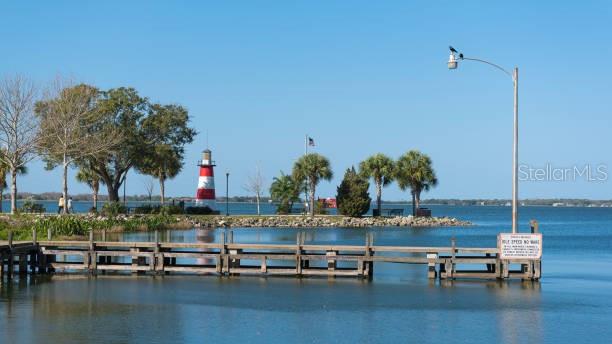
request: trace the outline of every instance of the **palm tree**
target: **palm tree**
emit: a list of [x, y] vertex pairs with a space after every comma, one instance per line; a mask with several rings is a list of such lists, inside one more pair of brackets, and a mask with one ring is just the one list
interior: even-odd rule
[[395, 178], [398, 182], [400, 188], [403, 190], [410, 188], [411, 192], [413, 209], [413, 216], [416, 216], [416, 211], [420, 205], [420, 197], [422, 191], [427, 191], [432, 187], [436, 186], [438, 182], [433, 168], [431, 159], [426, 155], [416, 150], [411, 150], [400, 157], [396, 164], [396, 169]]
[[361, 175], [367, 178], [373, 178], [376, 188], [377, 212], [379, 216], [381, 212], [381, 203], [382, 187], [387, 185], [393, 181], [395, 170], [395, 164], [393, 160], [387, 156], [381, 153], [378, 153], [361, 162], [359, 166]]
[[296, 183], [290, 175], [286, 175], [281, 170], [281, 175], [278, 177], [274, 177], [270, 189], [270, 193], [272, 200], [279, 203], [277, 211], [279, 214], [284, 213], [291, 213], [294, 202], [299, 201], [300, 188], [300, 183]]
[[329, 160], [325, 157], [316, 153], [309, 153], [311, 154], [306, 154], [296, 161], [293, 167], [292, 176], [294, 180], [299, 184], [306, 182], [309, 189], [310, 209], [310, 215], [314, 217], [315, 190], [317, 185], [321, 179], [329, 181], [332, 179], [333, 175]]
[[77, 181], [83, 183], [87, 184], [92, 190], [93, 202], [93, 206], [92, 208], [97, 210], [98, 196], [99, 189], [101, 182], [100, 177], [92, 170], [85, 166], [80, 166], [79, 170], [76, 176]]
[[183, 166], [183, 153], [167, 144], [160, 144], [151, 148], [151, 154], [143, 160], [138, 168], [138, 170], [144, 174], [150, 175], [159, 181], [160, 189], [160, 201], [161, 205], [165, 205], [165, 183], [168, 179], [172, 179], [178, 175], [181, 171]]

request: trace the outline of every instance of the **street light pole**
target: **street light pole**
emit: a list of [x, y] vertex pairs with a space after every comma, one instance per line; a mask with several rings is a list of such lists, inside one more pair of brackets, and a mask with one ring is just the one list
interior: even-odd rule
[[518, 69], [519, 68], [515, 67], [513, 73], [514, 95], [514, 127], [513, 150], [513, 172], [512, 205], [512, 233], [514, 234], [518, 232], [518, 161]]
[[512, 176], [513, 180], [512, 185], [512, 233], [514, 234], [518, 232], [518, 67], [514, 68], [512, 73], [498, 65], [481, 59], [464, 57], [464, 55], [456, 50], [452, 47], [449, 47], [451, 52], [448, 63], [448, 69], [456, 69], [458, 66], [457, 53], [459, 60], [466, 60], [479, 62], [487, 64], [500, 70], [512, 78], [514, 91], [514, 117], [513, 140], [513, 167]]
[[229, 198], [228, 193], [229, 195], [229, 177], [230, 173], [228, 172], [226, 172], [226, 216], [229, 216]]

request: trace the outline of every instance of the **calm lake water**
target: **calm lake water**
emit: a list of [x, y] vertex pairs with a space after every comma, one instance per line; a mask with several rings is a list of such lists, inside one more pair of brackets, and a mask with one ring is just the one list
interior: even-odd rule
[[[56, 276], [14, 281], [2, 284], [0, 291], [0, 342], [13, 343], [31, 342], [72, 343], [90, 342], [115, 343], [221, 342], [228, 341], [275, 343], [295, 342], [314, 343], [440, 342], [541, 343], [612, 342], [612, 208], [573, 208], [521, 207], [522, 230], [526, 230], [529, 218], [539, 219], [544, 237], [543, 279], [539, 282], [427, 281], [426, 267], [395, 264], [377, 264], [373, 281], [350, 279], [230, 277], [202, 276], [100, 276], [93, 278], [77, 276]], [[459, 246], [496, 246], [496, 233], [510, 229], [510, 207], [465, 207], [431, 206], [435, 216], [447, 215], [473, 221], [478, 226], [469, 228], [406, 229], [388, 228], [348, 229], [339, 228], [307, 230], [306, 242], [362, 244], [367, 231], [374, 232], [376, 245], [448, 245], [454, 235]], [[280, 242], [295, 243], [296, 229], [235, 229], [234, 236], [236, 242]], [[190, 230], [165, 233], [162, 238], [173, 241], [218, 241], [221, 230], [200, 231]], [[116, 239], [149, 240], [152, 233], [135, 233]]]

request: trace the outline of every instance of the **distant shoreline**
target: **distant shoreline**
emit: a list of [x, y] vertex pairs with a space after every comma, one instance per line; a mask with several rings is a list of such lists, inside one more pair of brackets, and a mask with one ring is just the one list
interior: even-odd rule
[[[601, 208], [612, 208], [612, 200], [562, 199], [526, 199], [520, 201], [520, 207], [534, 207], [538, 206], [547, 207], [563, 207], [574, 208], [578, 207]], [[447, 200], [441, 199], [423, 200], [420, 205], [424, 207], [431, 206], [480, 206], [507, 207], [511, 206], [510, 200], [461, 200], [451, 199]], [[125, 198], [127, 202], [136, 202], [144, 204], [160, 204], [159, 198], [150, 201], [137, 196], [129, 196]], [[41, 202], [57, 202], [57, 199], [29, 197], [25, 198], [18, 198], [17, 202], [21, 203], [26, 201]], [[78, 203], [92, 203], [91, 195], [73, 195], [73, 202]], [[383, 208], [387, 205], [399, 205], [408, 206], [413, 203], [406, 201], [382, 201]], [[228, 203], [233, 204], [256, 204], [255, 200], [244, 200], [242, 197], [238, 200], [230, 198]], [[170, 204], [184, 201], [188, 204], [192, 199], [180, 197], [182, 198], [167, 198], [166, 204]], [[225, 204], [226, 200], [222, 198], [215, 201], [219, 204]], [[267, 200], [261, 202], [262, 205], [272, 204], [276, 206], [276, 203], [272, 203]], [[99, 199], [98, 202], [102, 204], [109, 202], [105, 199]], [[3, 199], [4, 202], [9, 202], [9, 199]]]

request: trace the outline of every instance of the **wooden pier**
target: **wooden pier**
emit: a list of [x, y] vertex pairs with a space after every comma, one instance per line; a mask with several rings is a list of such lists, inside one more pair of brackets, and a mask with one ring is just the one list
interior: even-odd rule
[[453, 279], [475, 278], [480, 279], [510, 279], [539, 280], [541, 276], [541, 259], [514, 260], [500, 259], [499, 248], [472, 248], [456, 246], [454, 238], [449, 247], [419, 247], [374, 245], [372, 233], [366, 235], [364, 245], [321, 245], [305, 244], [303, 233], [298, 234], [295, 244], [234, 243], [232, 234], [223, 233], [219, 243], [189, 243], [159, 242], [157, 232], [155, 242], [125, 242], [95, 241], [90, 231], [90, 239], [86, 241], [37, 241], [34, 234], [34, 240], [27, 242], [14, 242], [10, 239], [0, 243], [0, 278], [12, 279], [15, 273], [20, 275], [42, 273], [84, 273], [92, 275], [111, 272], [118, 272], [156, 275], [173, 273], [231, 275], [262, 275], [311, 276], [372, 278], [376, 265], [382, 263], [422, 264], [428, 266], [427, 273], [428, 278]]

